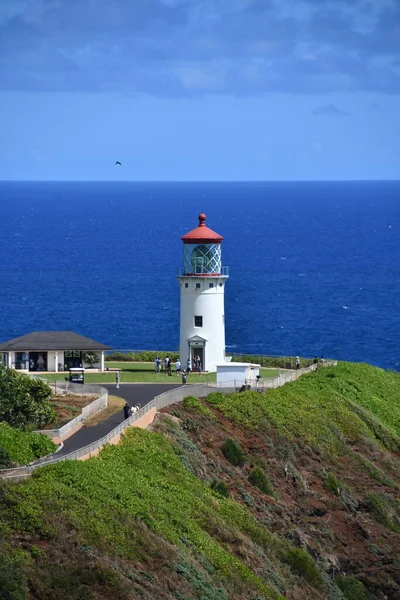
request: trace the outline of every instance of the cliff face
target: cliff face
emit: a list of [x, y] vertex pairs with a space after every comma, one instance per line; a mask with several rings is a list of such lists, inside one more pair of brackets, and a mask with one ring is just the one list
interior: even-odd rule
[[309, 599], [338, 599], [399, 598], [400, 565], [398, 558], [400, 526], [398, 498], [399, 482], [400, 376], [365, 365], [346, 364], [316, 372], [286, 386], [263, 394], [247, 392], [226, 397], [214, 393], [206, 399], [189, 398], [158, 415], [150, 431], [131, 429], [118, 446], [105, 448], [100, 456], [85, 462], [66, 462], [38, 470], [29, 482], [0, 487], [0, 597], [15, 600], [27, 598], [45, 599], [138, 598], [146, 599], [259, 600], [266, 598]]

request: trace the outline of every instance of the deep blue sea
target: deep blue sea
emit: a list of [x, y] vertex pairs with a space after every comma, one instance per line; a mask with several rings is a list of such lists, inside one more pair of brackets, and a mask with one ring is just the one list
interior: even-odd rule
[[253, 354], [322, 356], [370, 363], [400, 370], [400, 182], [220, 183], [120, 183], [0, 182], [1, 282], [0, 342], [36, 330], [71, 330], [120, 349], [177, 349], [179, 341], [179, 291], [176, 273], [182, 261], [183, 250], [180, 236], [198, 225], [197, 214], [203, 210], [207, 215], [207, 225], [225, 237], [222, 248], [223, 264], [230, 267], [230, 278], [226, 286], [225, 307], [227, 351]]

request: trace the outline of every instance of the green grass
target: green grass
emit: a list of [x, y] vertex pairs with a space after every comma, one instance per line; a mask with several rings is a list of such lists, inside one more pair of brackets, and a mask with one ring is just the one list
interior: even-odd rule
[[279, 374], [280, 369], [267, 368], [261, 367], [259, 372], [260, 376], [262, 379], [265, 378], [277, 377]]
[[[181, 379], [177, 377], [174, 366], [172, 369], [172, 376], [168, 376], [166, 373], [162, 372], [157, 375], [154, 371], [154, 363], [124, 362], [106, 362], [105, 366], [111, 368], [117, 368], [121, 369], [121, 382], [136, 382], [175, 383]], [[91, 373], [88, 369], [85, 374], [85, 383], [115, 383], [115, 372]], [[205, 373], [201, 375], [192, 373], [188, 378], [188, 383], [216, 382], [216, 373]], [[278, 370], [261, 368], [260, 372], [261, 378], [270, 377], [274, 377], [278, 375]], [[67, 374], [43, 374], [43, 377], [50, 381], [60, 380], [64, 381]]]
[[[282, 597], [262, 574], [252, 571], [252, 560], [244, 561], [230, 552], [235, 540], [247, 543], [250, 552], [276, 551], [277, 569], [279, 564], [278, 553], [287, 552], [290, 548], [287, 543], [279, 540], [253, 517], [245, 508], [230, 499], [216, 496], [210, 488], [185, 469], [170, 443], [161, 435], [132, 427], [123, 437], [119, 445], [105, 447], [98, 457], [85, 461], [66, 461], [37, 470], [31, 479], [22, 485], [5, 488], [0, 498], [0, 511], [4, 523], [15, 532], [23, 532], [33, 536], [50, 537], [54, 536], [54, 524], [49, 513], [57, 515], [57, 524], [62, 520], [70, 524], [87, 546], [101, 548], [110, 554], [134, 560], [141, 542], [127, 530], [127, 523], [137, 518], [154, 532], [186, 553], [208, 561], [218, 575], [239, 581], [258, 593], [260, 598], [276, 600]], [[283, 573], [287, 567], [282, 563]]]
[[367, 437], [377, 441], [387, 448], [393, 450], [400, 450], [400, 375], [364, 364], [343, 363], [338, 366], [320, 369], [280, 388], [270, 390], [263, 394], [252, 392], [246, 392], [213, 398], [213, 401], [228, 418], [250, 428], [257, 428], [264, 424], [272, 424], [281, 434], [293, 439], [299, 435], [309, 443], [324, 447], [330, 454], [341, 454], [345, 449], [346, 441], [357, 442]]

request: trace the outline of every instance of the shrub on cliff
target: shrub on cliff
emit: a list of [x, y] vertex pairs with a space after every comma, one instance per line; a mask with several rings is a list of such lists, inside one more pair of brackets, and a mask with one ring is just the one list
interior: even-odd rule
[[4, 555], [0, 547], [0, 597], [4, 600], [27, 600], [28, 596], [28, 590], [27, 581], [25, 576], [19, 567], [18, 560], [15, 560], [13, 555], [9, 556]]
[[183, 401], [183, 405], [185, 409], [191, 412], [195, 412], [199, 414], [208, 416], [213, 417], [212, 411], [206, 406], [200, 402], [199, 398], [191, 395], [185, 397]]
[[0, 447], [0, 469], [6, 469], [11, 467], [12, 465], [12, 461], [10, 456], [6, 449], [2, 447]]
[[[28, 464], [36, 459], [51, 453], [55, 451], [56, 445], [45, 435], [25, 432], [11, 427], [3, 421], [0, 425], [0, 468], [8, 468], [10, 461], [16, 462], [20, 465], [24, 465]], [[1, 450], [3, 451], [3, 459], [2, 461]]]
[[368, 600], [368, 596], [366, 595], [366, 591], [364, 585], [359, 581], [353, 577], [336, 576], [335, 581], [337, 585], [344, 595], [347, 600]]
[[265, 473], [258, 467], [255, 467], [250, 473], [248, 479], [251, 484], [259, 489], [266, 494], [272, 496], [274, 492], [273, 493], [273, 488], [269, 479]]
[[290, 548], [283, 554], [283, 561], [290, 565], [291, 569], [297, 574], [301, 576], [313, 586], [319, 589], [323, 586], [323, 581], [321, 573], [316, 564], [308, 552], [300, 548]]
[[230, 493], [228, 488], [224, 482], [214, 479], [211, 484], [210, 486], [213, 491], [219, 494], [224, 497], [229, 497]]
[[55, 413], [50, 400], [52, 396], [52, 390], [45, 382], [39, 379], [32, 379], [27, 375], [19, 373], [13, 369], [0, 366], [0, 421], [5, 421], [13, 427], [24, 429], [29, 426], [38, 428], [54, 421], [55, 417]]
[[211, 392], [211, 393], [207, 395], [206, 400], [208, 402], [211, 404], [218, 406], [223, 400], [224, 396], [221, 392]]
[[228, 438], [221, 447], [222, 452], [225, 457], [232, 465], [237, 466], [243, 466], [245, 462], [245, 456], [241, 449], [239, 444], [234, 440], [232, 438]]

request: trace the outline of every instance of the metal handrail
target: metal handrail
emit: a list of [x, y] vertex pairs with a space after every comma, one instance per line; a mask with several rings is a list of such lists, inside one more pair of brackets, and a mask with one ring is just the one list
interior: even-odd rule
[[198, 266], [200, 267], [195, 267], [195, 272], [189, 272], [183, 267], [179, 267], [177, 270], [177, 277], [202, 277], [206, 276], [213, 277], [229, 277], [229, 266], [222, 266], [218, 272], [210, 272], [210, 270], [202, 266]]
[[[75, 460], [84, 456], [89, 456], [94, 452], [116, 437], [140, 418], [144, 416], [153, 408], [164, 408], [177, 402], [183, 401], [184, 397], [192, 394], [197, 396], [206, 395], [208, 391], [219, 391], [224, 394], [228, 394], [234, 392], [238, 389], [242, 388], [244, 382], [230, 381], [222, 384], [208, 382], [188, 385], [184, 387], [182, 386], [165, 392], [155, 397], [147, 404], [117, 426], [102, 438], [68, 454], [59, 457], [44, 459], [40, 464], [1, 470], [0, 475], [6, 478], [28, 476], [38, 467], [50, 465], [65, 460]], [[252, 381], [251, 385], [251, 389], [257, 390], [270, 387], [279, 387], [290, 381], [293, 381], [302, 375], [316, 370], [319, 365], [314, 365], [293, 371], [289, 371], [285, 373], [281, 373], [278, 377], [267, 378], [259, 381]], [[337, 361], [325, 362], [323, 366], [336, 366]], [[262, 386], [263, 382], [267, 382], [271, 385]]]
[[[91, 454], [119, 435], [123, 430], [130, 426], [137, 420], [145, 415], [154, 407], [159, 408], [163, 408], [178, 401], [183, 401], [174, 397], [179, 394], [173, 394], [173, 399], [170, 398], [174, 390], [185, 390], [184, 396], [189, 395], [190, 392], [195, 393], [197, 388], [210, 389], [218, 389], [221, 391], [226, 388], [219, 388], [214, 384], [205, 383], [203, 384], [193, 384], [186, 387], [181, 387], [165, 392], [154, 398], [147, 404], [117, 426], [102, 438], [95, 441], [90, 444], [63, 456], [45, 459], [39, 464], [0, 470], [0, 475], [7, 477], [16, 476], [28, 476], [38, 467], [50, 465], [65, 460], [74, 460]], [[231, 393], [234, 388], [234, 381], [232, 387], [227, 387], [227, 393]]]

